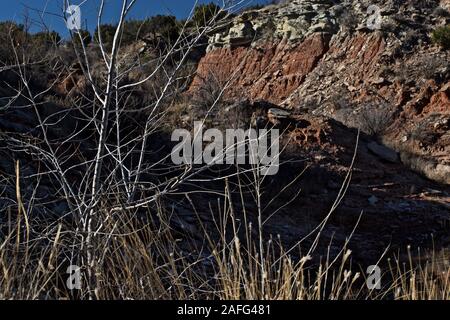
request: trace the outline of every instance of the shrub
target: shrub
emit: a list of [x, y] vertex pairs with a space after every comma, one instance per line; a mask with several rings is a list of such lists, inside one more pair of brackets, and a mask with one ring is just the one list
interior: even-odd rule
[[12, 21], [3, 21], [5, 22], [0, 22], [0, 33], [3, 41], [5, 36], [10, 35], [12, 36], [16, 43], [23, 42], [25, 38], [27, 33], [23, 24], [18, 24]]
[[15, 56], [13, 53], [13, 49], [12, 42], [17, 49], [22, 48], [26, 42], [27, 38], [27, 33], [25, 30], [24, 25], [9, 21], [0, 22], [0, 40], [1, 44], [0, 51], [0, 62], [7, 65], [15, 63]]
[[396, 78], [403, 83], [409, 82], [413, 79], [420, 78], [430, 80], [434, 80], [439, 83], [446, 80], [447, 76], [446, 77], [448, 63], [445, 57], [445, 53], [441, 53], [437, 54], [426, 54], [414, 60], [411, 64], [407, 64], [400, 68], [395, 71]]
[[[109, 46], [112, 44], [116, 28], [116, 26], [111, 24], [104, 24], [100, 25], [100, 34], [102, 42], [105, 46]], [[98, 31], [99, 33], [99, 28], [97, 27], [94, 32], [94, 41], [98, 43], [99, 42]]]
[[30, 77], [30, 82], [36, 89], [42, 84], [51, 76], [51, 70], [45, 62], [52, 57], [58, 44], [62, 39], [57, 32], [44, 31], [33, 34], [29, 33], [23, 25], [12, 22], [0, 22], [0, 40], [2, 44], [0, 48], [0, 67], [4, 67], [6, 72], [2, 74], [2, 80], [7, 81], [9, 85], [16, 86], [17, 75], [12, 66], [19, 64], [23, 64], [27, 66], [27, 73]]
[[355, 29], [358, 25], [359, 20], [357, 16], [353, 10], [347, 10], [343, 9], [343, 11], [339, 17], [338, 20], [341, 26], [346, 30], [351, 30]]
[[434, 43], [439, 45], [443, 48], [446, 49], [450, 49], [450, 25], [445, 26], [439, 27], [432, 32], [432, 39]]
[[222, 79], [222, 77], [214, 72], [210, 71], [204, 76], [199, 78], [200, 82], [194, 95], [192, 101], [195, 106], [201, 114], [206, 114], [212, 107], [214, 105], [220, 104], [223, 100], [222, 93], [223, 89], [226, 84], [226, 80]]
[[[166, 41], [170, 43], [176, 40], [179, 34], [180, 30], [179, 22], [177, 20], [175, 16], [157, 15], [148, 19], [144, 23], [136, 21], [136, 22], [131, 21], [126, 23], [125, 32], [130, 34], [136, 36], [136, 34], [141, 37], [151, 34], [155, 35], [157, 34], [163, 37]], [[137, 25], [133, 29], [133, 24]]]
[[444, 8], [439, 6], [439, 7], [436, 8], [433, 12], [433, 16], [440, 17], [448, 17], [450, 16], [450, 12], [445, 9]]
[[[145, 20], [131, 20], [124, 23], [123, 33], [121, 41], [122, 45], [128, 45], [136, 41], [136, 40], [145, 38], [151, 35], [155, 36], [157, 35], [162, 37], [166, 42], [171, 43], [175, 41], [179, 34], [179, 24], [175, 16], [157, 15]], [[117, 26], [118, 25], [107, 24], [100, 25], [100, 34], [104, 45], [111, 46]], [[98, 43], [98, 27], [94, 33], [94, 40]]]
[[438, 118], [432, 115], [431, 114], [430, 118], [419, 121], [415, 127], [411, 130], [409, 134], [411, 139], [417, 142], [423, 146], [428, 146], [432, 145], [436, 143], [438, 139], [438, 135], [435, 131], [432, 124], [438, 122]]
[[386, 133], [388, 128], [392, 125], [394, 118], [394, 113], [388, 105], [384, 104], [378, 105], [372, 104], [368, 104], [363, 106], [360, 112], [359, 117], [359, 126], [362, 131], [372, 136], [376, 137], [380, 137]]
[[[221, 19], [226, 15], [226, 12], [221, 12], [221, 8], [217, 5], [213, 3], [208, 3], [210, 4], [199, 5], [195, 7], [192, 19], [193, 23], [197, 26], [205, 26], [209, 23], [210, 23], [212, 19], [220, 20]], [[215, 16], [218, 15], [218, 17]]]
[[350, 107], [352, 103], [348, 100], [349, 94], [348, 89], [347, 89], [343, 87], [339, 87], [341, 88], [337, 88], [335, 93], [334, 94], [330, 96], [329, 101], [334, 108], [336, 110], [345, 109]]
[[60, 36], [57, 32], [53, 31], [51, 32], [39, 32], [31, 36], [35, 44], [48, 47], [58, 43], [62, 40]]

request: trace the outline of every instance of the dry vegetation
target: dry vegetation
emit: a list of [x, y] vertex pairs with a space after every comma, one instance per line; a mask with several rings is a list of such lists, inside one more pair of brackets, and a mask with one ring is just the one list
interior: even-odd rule
[[[100, 208], [99, 214], [105, 213], [102, 231], [95, 238], [95, 254], [99, 259], [95, 265], [95, 299], [296, 299], [300, 300], [335, 299], [394, 299], [399, 300], [450, 299], [450, 270], [446, 253], [433, 253], [418, 263], [409, 249], [409, 260], [382, 258], [381, 262], [387, 262], [380, 290], [368, 290], [365, 282], [366, 272], [351, 264], [351, 251], [344, 248], [336, 258], [325, 257], [320, 266], [310, 267], [311, 256], [307, 255], [296, 261], [289, 255], [295, 248], [285, 251], [274, 238], [268, 241], [252, 236], [252, 224], [244, 225], [234, 217], [234, 212], [225, 191], [222, 222], [216, 221], [219, 241], [209, 238], [213, 230], [203, 230], [206, 241], [204, 252], [210, 252], [201, 257], [185, 252], [178, 244], [177, 234], [169, 226], [169, 213], [163, 211], [153, 212], [149, 209], [148, 219], [143, 223], [132, 210], [119, 212], [112, 216], [108, 215], [105, 208]], [[81, 290], [68, 290], [66, 285], [68, 265], [78, 247], [73, 245], [77, 235], [72, 226], [63, 221], [45, 226], [36, 221], [29, 221], [27, 210], [21, 201], [20, 185], [17, 185], [18, 214], [8, 213], [7, 231], [0, 245], [0, 299], [62, 299], [87, 298], [91, 295], [84, 284]], [[232, 224], [235, 234], [226, 235], [224, 223]], [[246, 236], [241, 241], [238, 232], [239, 227], [244, 227]], [[82, 284], [88, 280], [83, 276]], [[151, 219], [158, 216], [157, 222]], [[82, 274], [87, 274], [84, 268]]]
[[[446, 263], [448, 256], [434, 254], [424, 263], [414, 263], [412, 257], [409, 262], [403, 263], [396, 259], [389, 260], [388, 267], [382, 277], [383, 285], [381, 290], [368, 290], [365, 284], [365, 272], [350, 264], [351, 252], [344, 248], [340, 256], [332, 260], [326, 259], [320, 266], [312, 268], [308, 265], [309, 255], [296, 261], [274, 241], [264, 242], [263, 260], [259, 248], [259, 239], [251, 237], [251, 231], [246, 230], [247, 237], [242, 244], [237, 235], [225, 236], [220, 225], [216, 231], [221, 232], [220, 241], [209, 240], [204, 250], [211, 253], [201, 257], [196, 257], [180, 249], [173, 232], [168, 226], [167, 216], [162, 211], [157, 215], [153, 213], [148, 216], [159, 216], [159, 221], [136, 222], [136, 216], [131, 212], [120, 212], [120, 214], [105, 220], [104, 228], [95, 240], [95, 255], [100, 258], [95, 267], [96, 281], [94, 298], [101, 299], [297, 299], [394, 299], [399, 300], [450, 299], [450, 269]], [[73, 251], [79, 249], [72, 246], [76, 235], [72, 227], [63, 223], [43, 227], [27, 220], [26, 210], [20, 205], [19, 215], [7, 224], [9, 231], [0, 246], [0, 299], [62, 299], [87, 298], [91, 296], [84, 285], [82, 290], [68, 290], [66, 286], [67, 275], [66, 271]], [[224, 210], [229, 224], [238, 225], [230, 209]], [[212, 232], [204, 230], [206, 238]], [[37, 231], [40, 237], [31, 237]]]
[[364, 132], [372, 136], [376, 137], [380, 137], [386, 134], [388, 129], [392, 124], [394, 120], [394, 111], [387, 104], [381, 103], [375, 104], [364, 104], [361, 108], [359, 115], [359, 128]]

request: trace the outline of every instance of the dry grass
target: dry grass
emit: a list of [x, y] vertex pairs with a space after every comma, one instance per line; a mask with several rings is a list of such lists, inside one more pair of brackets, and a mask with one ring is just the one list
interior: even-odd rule
[[[450, 269], [447, 256], [436, 252], [423, 258], [408, 251], [409, 257], [404, 264], [399, 259], [385, 260], [382, 290], [368, 290], [365, 284], [365, 271], [353, 270], [350, 262], [351, 252], [344, 248], [337, 258], [326, 258], [321, 265], [312, 265], [310, 255], [296, 260], [275, 240], [262, 240], [264, 250], [259, 249], [261, 239], [255, 237], [250, 224], [245, 224], [245, 235], [242, 240], [238, 236], [239, 223], [229, 203], [224, 205], [223, 212], [225, 218], [217, 223], [218, 240], [212, 240], [211, 231], [204, 229], [205, 243], [202, 253], [187, 252], [168, 223], [169, 218], [161, 206], [150, 210], [145, 222], [136, 218], [135, 212], [121, 212], [109, 217], [104, 216], [104, 229], [95, 238], [95, 248], [97, 260], [95, 267], [95, 298], [100, 299], [279, 299], [285, 300], [350, 299], [394, 299], [399, 300], [450, 299]], [[0, 299], [57, 299], [88, 298], [88, 294], [84, 285], [81, 290], [68, 290], [66, 286], [67, 275], [66, 270], [71, 261], [76, 261], [79, 249], [77, 245], [77, 231], [69, 224], [61, 222], [44, 226], [40, 223], [28, 219], [26, 209], [21, 201], [19, 181], [17, 181], [18, 212], [8, 211], [8, 223], [3, 226], [3, 236], [0, 245]], [[231, 225], [234, 234], [225, 236], [225, 225]], [[419, 257], [416, 261], [413, 256]]]
[[[316, 268], [307, 267], [310, 257], [295, 261], [287, 255], [277, 254], [273, 244], [267, 243], [267, 254], [264, 260], [266, 272], [262, 275], [256, 245], [250, 250], [241, 244], [237, 237], [230, 243], [217, 243], [211, 255], [203, 258], [196, 258], [179, 249], [169, 230], [155, 230], [149, 224], [141, 229], [124, 230], [122, 235], [113, 236], [99, 248], [105, 258], [96, 268], [97, 289], [95, 293], [96, 299], [222, 299], [226, 300], [253, 299], [283, 300], [356, 299], [384, 299], [407, 300], [450, 299], [450, 268], [441, 264], [442, 257], [436, 257], [424, 264], [402, 264], [397, 261], [389, 263], [389, 269], [383, 276], [382, 280], [390, 282], [380, 290], [367, 290], [364, 279], [364, 273], [346, 269], [351, 254], [348, 250], [340, 258], [340, 262], [331, 268], [330, 260]], [[47, 236], [50, 243], [45, 248], [37, 242], [21, 243], [15, 228], [0, 247], [0, 299], [57, 299], [86, 298], [87, 294], [83, 289], [71, 291], [65, 287], [67, 262], [63, 258], [67, 253], [65, 243], [70, 244], [69, 231], [63, 231], [60, 224]]]

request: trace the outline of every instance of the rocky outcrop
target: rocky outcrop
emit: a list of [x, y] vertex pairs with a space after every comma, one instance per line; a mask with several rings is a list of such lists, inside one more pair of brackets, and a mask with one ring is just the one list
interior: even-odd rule
[[[446, 169], [450, 159], [448, 134], [438, 126], [449, 118], [450, 106], [449, 92], [450, 66], [450, 52], [442, 50], [431, 42], [430, 33], [435, 27], [450, 23], [449, 1], [436, 0], [424, 2], [420, 1], [323, 1], [292, 1], [282, 4], [244, 13], [233, 20], [225, 27], [210, 37], [208, 52], [200, 61], [197, 74], [190, 91], [196, 91], [210, 74], [230, 85], [225, 94], [226, 99], [263, 99], [299, 113], [309, 113], [331, 117], [351, 127], [363, 127], [360, 114], [369, 108], [389, 110], [392, 117], [392, 130], [386, 130], [381, 141], [398, 152], [420, 158], [411, 168], [441, 182], [449, 183]], [[380, 8], [380, 27], [375, 29], [369, 28], [367, 24], [371, 18], [366, 9], [373, 4]], [[427, 159], [432, 159], [436, 165], [429, 166]], [[421, 163], [427, 163], [426, 170]]]
[[337, 18], [339, 7], [333, 6], [333, 1], [321, 0], [323, 1], [306, 1], [294, 0], [278, 6], [268, 6], [262, 9], [249, 11], [245, 12], [232, 21], [225, 27], [219, 29], [218, 32], [210, 37], [207, 51], [212, 51], [218, 48], [234, 48], [242, 45], [255, 47], [258, 43], [267, 42], [275, 42], [283, 40], [292, 41], [302, 41], [314, 33], [319, 32], [334, 32], [337, 27]]
[[293, 46], [288, 41], [282, 41], [276, 45], [267, 43], [255, 48], [240, 47], [235, 49], [225, 48], [216, 49], [205, 56], [201, 61], [198, 68], [196, 77], [191, 86], [191, 92], [195, 92], [203, 83], [212, 74], [224, 84], [230, 81], [230, 87], [224, 97], [228, 99], [237, 99], [242, 96], [243, 91], [251, 100], [263, 99], [273, 103], [280, 103], [299, 87], [309, 73], [313, 70], [328, 48], [329, 37], [319, 32], [308, 37], [303, 41]]

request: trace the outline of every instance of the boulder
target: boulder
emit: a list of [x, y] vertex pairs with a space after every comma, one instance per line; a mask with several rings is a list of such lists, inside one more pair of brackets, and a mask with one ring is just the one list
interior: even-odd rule
[[289, 117], [290, 117], [291, 113], [289, 111], [281, 109], [275, 108], [270, 108], [268, 112], [269, 116], [280, 119], [285, 119]]
[[382, 159], [388, 162], [394, 163], [398, 163], [399, 162], [399, 158], [398, 153], [391, 149], [385, 146], [379, 144], [375, 142], [370, 142], [367, 146], [370, 151]]

